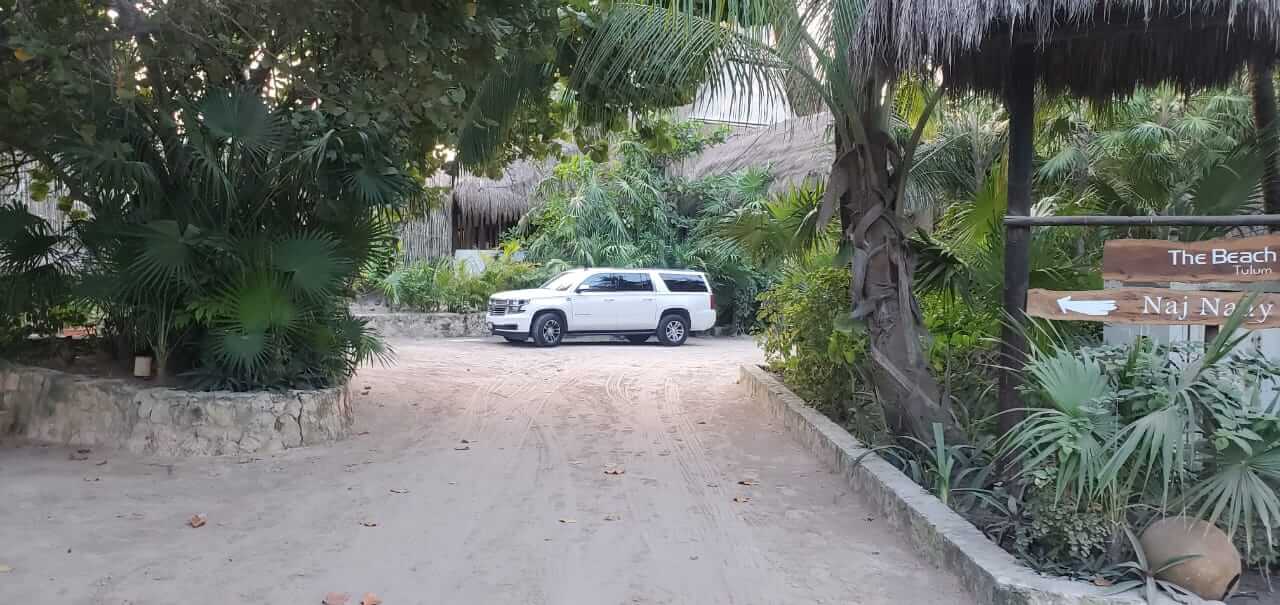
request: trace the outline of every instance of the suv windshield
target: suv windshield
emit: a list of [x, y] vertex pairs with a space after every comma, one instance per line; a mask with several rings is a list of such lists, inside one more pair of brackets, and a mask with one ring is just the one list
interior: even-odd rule
[[560, 274], [543, 284], [540, 288], [561, 291], [569, 290], [578, 280], [580, 274], [577, 272], [565, 272]]

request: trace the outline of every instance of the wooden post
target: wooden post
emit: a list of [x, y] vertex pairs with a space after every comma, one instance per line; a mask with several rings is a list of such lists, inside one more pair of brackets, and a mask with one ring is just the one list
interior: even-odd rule
[[[1001, 362], [1004, 368], [1000, 374], [998, 424], [1001, 434], [1006, 434], [1023, 416], [1015, 411], [1023, 406], [1017, 390], [1022, 381], [1021, 373], [1026, 357], [1026, 343], [1022, 329], [1025, 324], [1024, 313], [1029, 282], [1031, 227], [1022, 225], [1007, 225], [1005, 244], [1004, 307], [1008, 324], [1002, 329]], [[1009, 120], [1009, 141], [1007, 203], [1007, 214], [1011, 216], [1028, 216], [1031, 208], [1032, 165], [1034, 153], [1036, 54], [1031, 46], [1013, 52], [1013, 64], [1005, 99]]]

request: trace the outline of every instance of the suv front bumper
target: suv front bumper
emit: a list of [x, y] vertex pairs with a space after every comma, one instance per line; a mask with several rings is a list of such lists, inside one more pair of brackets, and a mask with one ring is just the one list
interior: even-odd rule
[[508, 315], [486, 315], [487, 328], [492, 335], [501, 336], [526, 337], [530, 334], [531, 317], [527, 313]]

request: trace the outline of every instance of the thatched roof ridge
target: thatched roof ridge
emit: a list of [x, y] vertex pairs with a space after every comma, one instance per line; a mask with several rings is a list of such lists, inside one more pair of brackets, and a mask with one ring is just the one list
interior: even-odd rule
[[1100, 101], [1130, 94], [1137, 86], [1170, 83], [1189, 91], [1227, 83], [1257, 54], [1275, 57], [1280, 49], [1280, 0], [870, 0], [856, 48], [864, 49], [861, 59], [886, 61], [900, 71], [921, 73], [940, 66], [954, 87], [998, 95], [1005, 89], [1013, 54], [1036, 50], [1040, 82], [1053, 93], [1064, 92]]
[[738, 130], [722, 143], [708, 148], [701, 153], [670, 168], [669, 173], [691, 179], [730, 174], [752, 167], [768, 167], [773, 178], [770, 188], [770, 192], [779, 193], [810, 180], [826, 182], [834, 154], [834, 145], [828, 131], [831, 123], [830, 114], [822, 113], [816, 115], [792, 119], [772, 126]]
[[559, 161], [555, 156], [541, 159], [523, 159], [510, 163], [499, 178], [492, 179], [463, 171], [454, 178], [443, 170], [428, 180], [428, 186], [448, 189], [447, 199], [452, 199], [458, 211], [474, 222], [516, 222], [532, 207], [534, 190], [546, 177], [551, 175]]

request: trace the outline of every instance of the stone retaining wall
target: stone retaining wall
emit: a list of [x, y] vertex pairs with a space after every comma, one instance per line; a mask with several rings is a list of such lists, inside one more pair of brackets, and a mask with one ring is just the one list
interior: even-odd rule
[[169, 456], [227, 455], [271, 452], [345, 438], [350, 432], [354, 417], [346, 387], [309, 391], [253, 392], [200, 392], [152, 387], [129, 380], [88, 377], [46, 369], [0, 363], [0, 436], [15, 435], [37, 441], [68, 445], [104, 446], [142, 453]]
[[[873, 453], [849, 433], [795, 395], [773, 376], [760, 367], [743, 365], [740, 372], [740, 382], [746, 385], [752, 398], [781, 420], [788, 431], [826, 465], [844, 477], [858, 496], [878, 510], [927, 561], [956, 575], [979, 603], [998, 605], [1136, 605], [1146, 602], [1133, 593], [1106, 596], [1105, 591], [1083, 582], [1039, 575], [988, 539], [973, 525], [886, 461]], [[1161, 603], [1174, 603], [1161, 594]]]
[[453, 338], [487, 336], [485, 313], [463, 314], [437, 313], [380, 312], [378, 313], [357, 313], [358, 317], [368, 320], [368, 325], [376, 330], [385, 338]]

